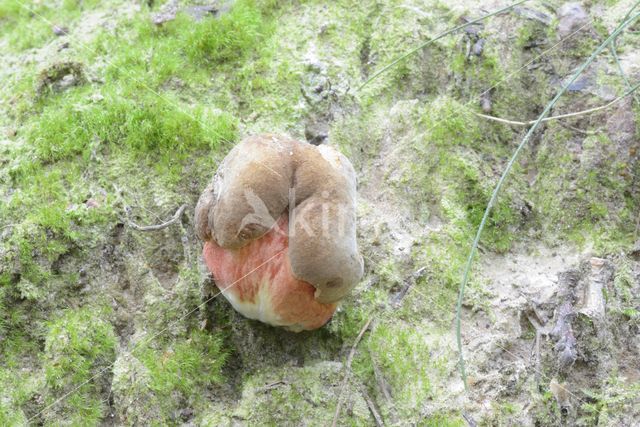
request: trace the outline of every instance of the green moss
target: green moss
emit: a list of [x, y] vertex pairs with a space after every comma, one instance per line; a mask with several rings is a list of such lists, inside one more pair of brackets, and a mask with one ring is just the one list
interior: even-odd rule
[[36, 397], [41, 390], [42, 384], [41, 378], [38, 376], [20, 369], [7, 369], [0, 366], [0, 424], [9, 426], [27, 425], [28, 413], [23, 409], [28, 405], [30, 400]]
[[182, 393], [188, 400], [194, 397], [198, 390], [209, 385], [220, 382], [222, 378], [220, 371], [227, 357], [221, 348], [222, 342], [219, 336], [213, 336], [207, 332], [200, 332], [192, 331], [187, 340], [178, 342], [173, 345], [162, 350], [145, 349], [140, 351], [140, 360], [149, 371], [150, 383], [150, 388], [164, 399], [170, 399], [175, 392]]
[[407, 325], [386, 323], [379, 323], [371, 333], [365, 344], [368, 351], [372, 354], [390, 385], [397, 409], [410, 419], [419, 413], [425, 401], [434, 397], [434, 389], [430, 380], [438, 372], [434, 368], [436, 361], [430, 357], [431, 350], [423, 335], [415, 329]]
[[124, 352], [123, 357], [119, 358], [114, 367], [113, 392], [121, 420], [127, 424], [148, 423], [161, 425], [174, 424], [178, 421], [176, 416], [182, 409], [189, 408], [200, 414], [208, 404], [208, 391], [223, 380], [221, 370], [228, 355], [222, 348], [222, 337], [209, 332], [192, 330], [184, 336], [171, 340], [162, 340], [164, 344], [156, 342], [143, 344], [134, 349], [132, 354]]
[[260, 37], [263, 26], [261, 13], [255, 6], [253, 1], [237, 1], [231, 11], [222, 15], [219, 19], [202, 20], [194, 25], [188, 17], [178, 21], [173, 29], [178, 30], [173, 34], [180, 34], [185, 51], [190, 59], [197, 63], [218, 63], [238, 60], [254, 47]]
[[480, 96], [497, 85], [502, 82], [505, 77], [505, 72], [500, 57], [505, 54], [489, 46], [483, 49], [481, 56], [471, 55], [467, 55], [466, 48], [462, 49], [459, 46], [450, 60], [451, 69], [456, 75], [458, 83], [457, 88], [460, 93], [460, 97], [468, 99], [471, 104], [477, 104]]
[[212, 63], [227, 66], [244, 56], [256, 46], [264, 28], [260, 10], [250, 1], [238, 2], [218, 19], [204, 19], [197, 22], [183, 15], [159, 28], [149, 22], [148, 17], [135, 19], [128, 23], [130, 41], [123, 45], [120, 36], [103, 31], [87, 49], [88, 60], [92, 62], [107, 54], [109, 58], [105, 72], [105, 84], [99, 88], [73, 88], [60, 95], [52, 95], [34, 105], [39, 115], [26, 124], [28, 140], [34, 145], [37, 155], [45, 161], [56, 161], [78, 155], [86, 159], [97, 150], [115, 146], [136, 152], [160, 154], [179, 155], [202, 148], [216, 149], [220, 142], [235, 139], [236, 120], [229, 114], [204, 107], [192, 108], [180, 99], [180, 95], [160, 92], [171, 91], [172, 80], [205, 83], [208, 77], [198, 65], [208, 66]]
[[384, 290], [377, 291], [373, 291], [365, 293], [357, 300], [345, 301], [338, 313], [336, 313], [329, 323], [325, 326], [329, 331], [347, 342], [354, 339], [371, 316], [374, 308], [386, 303], [387, 295]]
[[[140, 279], [146, 288], [146, 308], [144, 316], [144, 322], [148, 331], [166, 332], [167, 325], [171, 325], [175, 328], [170, 332], [174, 334], [185, 334], [190, 325], [186, 322], [175, 323], [174, 320], [183, 316], [201, 303], [202, 296], [199, 289], [200, 273], [196, 267], [192, 265], [190, 269], [181, 267], [177, 273], [175, 281], [170, 289], [161, 286], [157, 279], [144, 273]], [[152, 260], [159, 249], [156, 243], [148, 246], [146, 258]], [[160, 341], [164, 337], [158, 337]]]
[[532, 406], [533, 406], [532, 413], [534, 421], [541, 425], [552, 426], [562, 426], [562, 413], [557, 401], [552, 392], [547, 390], [541, 393], [537, 392], [533, 395], [533, 399]]
[[[0, 361], [0, 425], [21, 425], [26, 424], [26, 420], [32, 413], [34, 401], [42, 392], [44, 385], [44, 378], [38, 367], [36, 358], [41, 350], [40, 340], [41, 328], [39, 323], [26, 308], [24, 304], [16, 303], [10, 295], [9, 287], [11, 282], [0, 277], [0, 337], [0, 353], [2, 357]], [[29, 325], [29, 333], [24, 333], [25, 325]]]
[[19, 279], [16, 284], [14, 297], [35, 301], [42, 299], [48, 291], [46, 282], [51, 276], [49, 269], [50, 265], [61, 255], [67, 252], [68, 248], [62, 241], [54, 239], [48, 239], [45, 229], [35, 226], [28, 228], [21, 227], [14, 233], [9, 241], [9, 245], [13, 245], [16, 251], [12, 253], [16, 267], [12, 273], [18, 275]]
[[47, 403], [51, 403], [71, 390], [76, 391], [51, 408], [52, 413], [45, 413], [46, 418], [63, 416], [73, 422], [91, 425], [96, 424], [105, 414], [105, 393], [108, 389], [109, 377], [109, 367], [115, 358], [116, 340], [112, 325], [103, 318], [109, 313], [105, 310], [96, 310], [88, 307], [64, 312], [61, 317], [49, 323], [44, 352], [44, 370], [47, 389]]
[[634, 410], [634, 406], [640, 397], [640, 385], [636, 384], [627, 384], [617, 376], [617, 372], [613, 372], [611, 377], [605, 379], [597, 390], [582, 390], [587, 397], [587, 399], [582, 400], [579, 408], [581, 415], [578, 422], [585, 425], [618, 425], [624, 423], [625, 415]]
[[640, 312], [637, 308], [640, 297], [635, 294], [633, 289], [634, 285], [634, 280], [632, 267], [630, 261], [626, 258], [622, 258], [616, 265], [614, 280], [613, 284], [619, 301], [619, 306], [609, 305], [611, 312], [623, 316], [623, 321], [628, 321], [633, 325], [640, 325]]
[[[333, 126], [332, 131], [332, 143], [336, 145], [344, 155], [348, 157], [357, 170], [364, 169], [373, 157], [379, 152], [384, 134], [384, 129], [380, 124], [381, 117], [376, 115], [374, 111], [368, 111], [356, 116], [347, 116], [338, 120]], [[359, 178], [359, 185], [364, 186], [371, 177], [363, 176]]]
[[14, 51], [20, 51], [30, 48], [39, 47], [51, 40], [56, 38], [52, 28], [52, 23], [59, 25], [63, 23], [68, 25], [74, 23], [80, 16], [83, 10], [93, 8], [100, 2], [96, 0], [57, 0], [48, 2], [13, 0], [5, 0], [0, 5], [0, 35], [7, 41], [8, 47]]
[[[480, 156], [506, 156], [507, 150], [487, 150], [491, 136], [483, 132], [476, 116], [466, 107], [447, 97], [440, 97], [419, 111], [419, 129], [424, 131], [411, 145], [413, 154], [403, 168], [404, 172], [400, 181], [394, 184], [413, 189], [416, 213], [423, 221], [427, 221], [432, 214], [439, 215], [449, 221], [455, 230], [455, 239], [462, 243], [470, 242], [473, 236], [472, 230], [478, 227], [495, 185], [492, 170], [486, 170]], [[483, 242], [495, 250], [502, 252], [509, 249], [513, 240], [513, 230], [519, 225], [521, 218], [514, 207], [514, 195], [507, 190], [501, 196], [491, 212], [483, 238]]]
[[519, 49], [527, 49], [541, 44], [545, 44], [549, 35], [547, 26], [539, 22], [532, 20], [525, 20], [523, 24], [518, 27], [516, 31], [516, 35], [515, 46]]
[[466, 421], [461, 417], [454, 414], [450, 414], [444, 413], [442, 414], [432, 415], [423, 420], [419, 421], [417, 424], [418, 426], [431, 427], [462, 427], [468, 425]]
[[495, 399], [491, 404], [492, 411], [481, 417], [478, 423], [480, 425], [487, 425], [500, 426], [516, 424], [518, 423], [519, 417], [523, 411], [523, 405], [519, 403], [510, 401], [510, 399]]
[[205, 148], [215, 149], [221, 141], [235, 139], [235, 121], [230, 115], [211, 113], [202, 108], [190, 108], [179, 103], [149, 95], [143, 95], [136, 99], [125, 98], [113, 93], [107, 95], [101, 103], [97, 104], [85, 101], [75, 102], [65, 97], [45, 107], [41, 116], [28, 127], [28, 138], [34, 145], [38, 156], [45, 161], [55, 161], [78, 155], [88, 159], [93, 150], [105, 150], [112, 148], [141, 153], [152, 153], [159, 157], [166, 156], [182, 156], [189, 151]]
[[[536, 160], [538, 168], [541, 172], [537, 181], [530, 191], [530, 197], [548, 235], [562, 235], [569, 236], [577, 242], [594, 241], [601, 249], [620, 243], [629, 243], [635, 224], [633, 220], [637, 211], [637, 201], [631, 196], [630, 183], [623, 172], [625, 167], [617, 158], [616, 147], [606, 135], [589, 136], [581, 140], [572, 137], [565, 131], [554, 132], [558, 128], [554, 126], [549, 134], [554, 136], [551, 140], [546, 138], [540, 149]], [[579, 147], [577, 153], [567, 150], [567, 146]]]
[[160, 25], [154, 25], [147, 15], [136, 17], [120, 26], [130, 40], [127, 44], [123, 44], [121, 35], [105, 31], [98, 35], [93, 47], [87, 53], [90, 59], [109, 55], [106, 71], [107, 83], [118, 79], [128, 87], [163, 92], [171, 78], [178, 79], [180, 84], [190, 87], [196, 84], [207, 85], [210, 77], [220, 77], [220, 71], [230, 69], [231, 65], [244, 58], [261, 45], [262, 38], [268, 33], [268, 25], [264, 21], [260, 8], [252, 0], [235, 2], [229, 11], [222, 12], [218, 18], [208, 17], [197, 21], [185, 14], [179, 13], [175, 19]]
[[[419, 425], [458, 425], [461, 420], [457, 415], [443, 411], [430, 411], [434, 407], [438, 407], [437, 402], [444, 398], [446, 382], [455, 366], [451, 363], [453, 354], [441, 338], [441, 331], [430, 322], [428, 328], [398, 319], [403, 317], [379, 312], [368, 335], [364, 337], [352, 366], [353, 373], [363, 384], [367, 385], [372, 396], [378, 396], [377, 402], [380, 406], [381, 414], [385, 420], [399, 419]], [[381, 392], [379, 384], [386, 384], [394, 402], [389, 402]], [[433, 301], [424, 301], [434, 313], [440, 309]]]
[[7, 222], [13, 224], [7, 237], [3, 244], [7, 252], [3, 254], [3, 262], [7, 267], [7, 277], [11, 277], [9, 289], [12, 298], [34, 301], [44, 300], [47, 295], [54, 291], [52, 279], [57, 276], [64, 277], [71, 285], [76, 282], [73, 275], [67, 275], [52, 271], [52, 266], [63, 256], [76, 250], [88, 248], [102, 236], [95, 234], [96, 228], [113, 218], [112, 207], [108, 198], [89, 206], [85, 202], [92, 197], [81, 177], [81, 172], [76, 164], [64, 164], [59, 168], [31, 168], [30, 174], [21, 173], [16, 176], [17, 187], [0, 211]]
[[445, 147], [450, 148], [459, 145], [471, 147], [478, 147], [482, 139], [479, 126], [476, 118], [471, 110], [457, 101], [449, 97], [439, 97], [430, 102], [428, 110], [424, 111], [421, 118], [420, 123], [426, 129], [427, 133], [423, 143], [433, 144], [439, 147]]
[[[250, 425], [298, 425], [310, 422], [321, 425], [330, 425], [334, 416], [338, 396], [342, 393], [343, 403], [341, 417], [341, 425], [361, 426], [370, 425], [372, 421], [367, 405], [357, 387], [352, 381], [348, 381], [344, 391], [341, 387], [344, 373], [343, 365], [336, 362], [311, 360], [302, 367], [290, 366], [274, 367], [249, 374], [242, 384], [242, 394], [235, 409], [228, 417]], [[203, 416], [203, 425], [216, 425], [229, 421], [222, 418], [217, 410]]]
[[[418, 46], [436, 35], [442, 29], [438, 24], [455, 26], [451, 21], [444, 23], [433, 20], [431, 14], [417, 13], [410, 7], [401, 7], [401, 3], [391, 2], [382, 4], [373, 2], [366, 10], [371, 11], [361, 18], [362, 31], [367, 40], [368, 50], [373, 55], [368, 55], [372, 64], [366, 64], [367, 75], [363, 76], [363, 81], [371, 74], [380, 70], [404, 54], [409, 50]], [[397, 99], [401, 92], [408, 97], [414, 97], [416, 93], [425, 94], [441, 93], [442, 86], [447, 80], [447, 67], [433, 67], [429, 64], [448, 64], [449, 55], [445, 39], [419, 51], [394, 66], [369, 83], [365, 90], [360, 94], [363, 106], [369, 107], [380, 103], [381, 99]], [[449, 6], [440, 2], [429, 6], [431, 10], [437, 10], [441, 17], [451, 13]], [[371, 24], [374, 15], [375, 25]], [[353, 13], [349, 8], [349, 16]]]

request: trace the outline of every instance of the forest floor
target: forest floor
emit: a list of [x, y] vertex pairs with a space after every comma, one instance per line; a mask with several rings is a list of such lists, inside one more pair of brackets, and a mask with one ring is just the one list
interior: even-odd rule
[[[243, 0], [216, 2], [177, 0], [1, 0], [0, 11], [0, 425], [331, 425], [384, 425], [471, 426], [532, 425], [632, 426], [640, 423], [640, 93], [615, 101], [640, 79], [640, 23], [636, 22], [618, 37], [615, 50], [605, 49], [552, 109], [552, 116], [613, 104], [595, 112], [544, 122], [520, 155], [489, 217], [462, 306], [461, 330], [468, 389], [460, 376], [455, 328], [456, 299], [469, 250], [492, 190], [528, 127], [491, 120], [534, 121], [566, 81], [634, 6], [633, 0], [597, 0], [574, 3], [530, 1], [432, 43], [362, 86], [369, 78], [399, 56], [445, 30], [506, 6], [504, 2], [416, 0], [316, 1]], [[353, 162], [358, 178], [358, 240], [365, 262], [365, 277], [323, 329], [295, 334], [244, 319], [218, 294], [203, 264], [193, 222], [194, 205], [227, 151], [244, 136], [263, 132], [284, 133], [302, 140], [321, 140], [338, 148]], [[158, 231], [139, 231], [134, 225], [162, 224], [184, 204], [188, 207], [175, 223]]]

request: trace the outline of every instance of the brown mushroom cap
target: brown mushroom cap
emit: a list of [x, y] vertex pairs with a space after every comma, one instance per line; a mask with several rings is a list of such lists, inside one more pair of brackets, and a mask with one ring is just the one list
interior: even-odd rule
[[355, 207], [356, 189], [355, 171], [347, 158], [329, 146], [315, 146], [278, 135], [265, 134], [246, 138], [231, 150], [219, 168], [211, 183], [202, 194], [196, 208], [196, 226], [199, 237], [204, 240], [212, 240], [225, 249], [238, 249], [266, 234], [285, 212], [289, 217], [289, 256], [294, 277], [314, 285], [316, 300], [325, 304], [341, 300], [357, 283], [363, 275], [363, 262], [357, 248]]

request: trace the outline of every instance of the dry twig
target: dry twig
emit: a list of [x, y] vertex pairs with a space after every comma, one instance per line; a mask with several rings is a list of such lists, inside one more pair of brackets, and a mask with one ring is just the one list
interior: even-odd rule
[[278, 380], [264, 386], [257, 390], [260, 392], [266, 393], [266, 392], [284, 385], [288, 385], [288, 382], [283, 380]]
[[540, 346], [541, 337], [543, 332], [543, 329], [539, 322], [534, 318], [531, 315], [527, 314], [527, 318], [531, 324], [534, 328], [536, 334], [534, 344], [535, 366], [535, 377], [536, 385], [539, 389], [540, 385], [540, 372], [541, 367]]
[[371, 413], [374, 418], [377, 427], [383, 427], [384, 425], [383, 419], [377, 410], [374, 403], [373, 402], [366, 391], [363, 386], [361, 391], [364, 398]]
[[178, 221], [184, 212], [187, 206], [188, 205], [184, 204], [180, 206], [171, 219], [163, 223], [155, 225], [144, 226], [140, 226], [136, 224], [130, 220], [127, 221], [129, 225], [136, 230], [141, 231], [155, 231], [163, 229], [169, 226]]
[[383, 395], [389, 404], [393, 405], [393, 400], [390, 392], [388, 384], [381, 371], [379, 365], [375, 356], [372, 352], [369, 352], [370, 358], [371, 358], [372, 366], [374, 372], [374, 376]]
[[332, 425], [332, 427], [336, 427], [338, 419], [340, 414], [342, 403], [342, 397], [344, 393], [350, 374], [350, 370], [353, 359], [355, 355], [356, 349], [364, 334], [369, 327], [372, 321], [372, 316], [366, 322], [356, 338], [348, 356], [345, 368], [346, 370], [342, 383], [335, 413]]

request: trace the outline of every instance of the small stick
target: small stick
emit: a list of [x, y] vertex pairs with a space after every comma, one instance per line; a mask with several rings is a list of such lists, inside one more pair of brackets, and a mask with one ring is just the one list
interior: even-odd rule
[[410, 277], [406, 279], [403, 287], [400, 291], [393, 299], [392, 304], [397, 308], [401, 306], [403, 300], [411, 288], [416, 282], [416, 281], [425, 276], [426, 272], [426, 267], [422, 267], [413, 273]]
[[332, 425], [332, 427], [336, 427], [338, 419], [340, 414], [342, 403], [342, 398], [349, 377], [351, 364], [356, 351], [356, 349], [364, 334], [371, 324], [372, 318], [370, 317], [366, 322], [356, 338], [348, 356], [346, 366], [345, 365], [346, 371], [342, 383], [337, 405]]
[[283, 380], [278, 380], [266, 385], [258, 390], [259, 391], [265, 393], [270, 390], [278, 387], [282, 385], [288, 385], [288, 382], [287, 382]]
[[373, 372], [374, 370], [374, 376], [383, 395], [390, 405], [393, 405], [393, 400], [386, 381], [383, 376], [382, 372], [381, 372], [378, 364], [376, 358], [372, 352], [369, 352], [370, 357], [372, 362]]
[[589, 136], [590, 135], [595, 135], [599, 132], [595, 131], [586, 131], [582, 129], [580, 129], [574, 126], [568, 125], [570, 124], [559, 122], [560, 126], [564, 127], [580, 134]]
[[364, 386], [361, 391], [364, 398], [371, 413], [374, 418], [377, 427], [383, 427], [384, 423], [381, 416], [378, 412], [373, 402], [364, 388]]
[[389, 406], [389, 420], [391, 425], [396, 425], [398, 418], [393, 398], [390, 391], [389, 386], [383, 374], [380, 369], [377, 359], [374, 353], [369, 350], [369, 354], [374, 373], [375, 378], [378, 384], [378, 386], [386, 402]]
[[540, 365], [541, 361], [540, 354], [540, 345], [541, 337], [543, 333], [547, 334], [548, 333], [538, 320], [534, 316], [538, 317], [534, 307], [533, 315], [527, 314], [526, 316], [528, 320], [534, 328], [536, 333], [534, 345], [535, 365], [535, 377], [536, 385], [539, 389], [540, 385]]
[[462, 416], [465, 420], [466, 421], [468, 426], [471, 427], [477, 427], [477, 424], [474, 419], [470, 415], [465, 412], [462, 412]]
[[188, 205], [184, 204], [180, 206], [171, 219], [163, 223], [155, 225], [144, 226], [140, 226], [129, 220], [128, 221], [129, 225], [136, 230], [141, 231], [155, 231], [163, 229], [178, 221], [184, 212], [187, 206]]
[[541, 381], [540, 366], [541, 363], [540, 352], [541, 331], [534, 323], [535, 330], [534, 352], [535, 358], [535, 376], [536, 386], [539, 390]]

